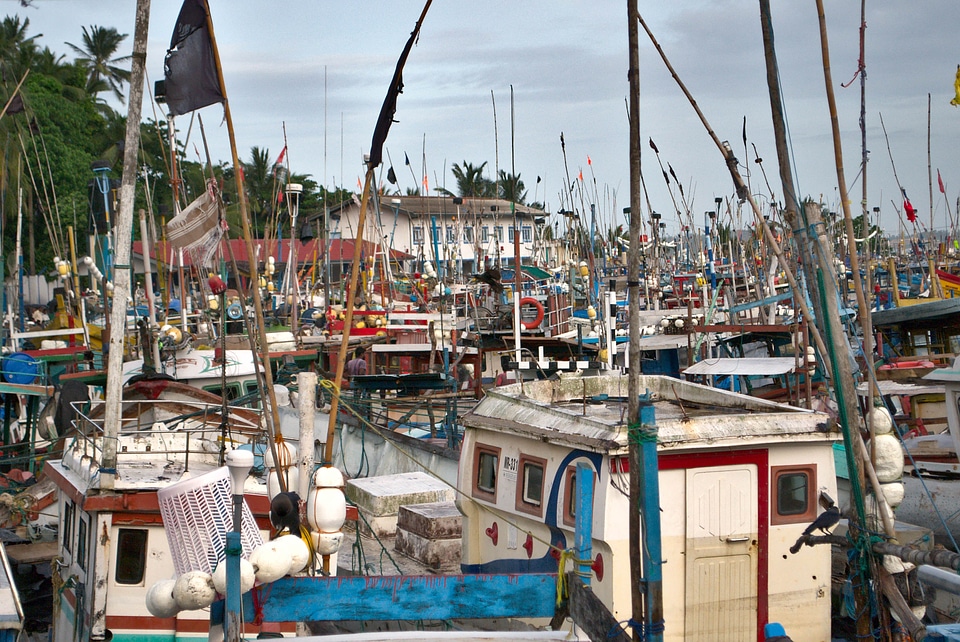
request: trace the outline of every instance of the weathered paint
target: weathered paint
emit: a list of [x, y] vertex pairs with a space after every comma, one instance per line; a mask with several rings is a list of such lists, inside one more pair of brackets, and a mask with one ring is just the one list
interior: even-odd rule
[[[573, 540], [573, 529], [558, 509], [567, 501], [562, 483], [566, 466], [588, 460], [598, 473], [593, 526], [593, 556], [603, 558], [603, 578], [593, 574], [591, 588], [620, 621], [630, 617], [627, 516], [631, 509], [626, 497], [627, 473], [620, 465], [627, 453], [626, 430], [620, 411], [589, 404], [590, 396], [622, 397], [625, 390], [613, 376], [577, 380], [533, 382], [496, 391], [467, 416], [459, 479], [462, 495], [457, 503], [464, 515], [462, 561], [463, 572], [517, 571], [535, 564], [557, 563], [543, 543], [549, 541], [562, 550]], [[691, 498], [687, 492], [688, 471], [706, 471], [716, 467], [746, 468], [755, 472], [756, 488], [748, 502], [757, 519], [750, 532], [733, 534], [751, 564], [746, 569], [751, 588], [746, 599], [754, 603], [748, 632], [761, 640], [763, 622], [782, 621], [796, 641], [821, 642], [830, 639], [829, 550], [805, 547], [795, 556], [788, 552], [807, 522], [770, 524], [775, 493], [771, 485], [773, 466], [810, 466], [817, 473], [813, 488], [835, 496], [836, 484], [831, 444], [838, 436], [825, 416], [681, 382], [656, 383], [647, 378], [657, 412], [660, 497], [662, 532], [665, 639], [674, 642], [686, 640], [687, 559], [696, 543], [688, 534]], [[516, 509], [517, 475], [508, 476], [503, 462], [525, 455], [545, 460], [543, 517], [539, 519]], [[500, 450], [495, 498], [473, 497], [476, 459], [472, 457], [479, 443]], [[530, 556], [522, 544], [527, 532], [533, 534]]]
[[[549, 617], [554, 614], [557, 574], [540, 574], [359, 577], [288, 577], [255, 589], [244, 596], [243, 613], [248, 620], [261, 614], [264, 622], [385, 620], [443, 620], [458, 618]], [[223, 601], [211, 607], [211, 625], [220, 625], [223, 615]]]

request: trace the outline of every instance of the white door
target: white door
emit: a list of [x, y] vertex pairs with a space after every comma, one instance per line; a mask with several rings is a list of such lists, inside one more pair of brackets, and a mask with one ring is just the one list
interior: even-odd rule
[[685, 639], [698, 641], [753, 642], [757, 639], [758, 513], [757, 468], [752, 464], [689, 469], [686, 478], [688, 503], [686, 567]]

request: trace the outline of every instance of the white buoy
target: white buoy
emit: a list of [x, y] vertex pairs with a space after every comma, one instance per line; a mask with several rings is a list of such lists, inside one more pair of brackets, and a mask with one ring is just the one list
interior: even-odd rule
[[901, 479], [903, 471], [903, 451], [898, 438], [891, 434], [878, 434], [868, 445], [868, 449], [875, 454], [875, 468], [878, 480], [882, 482], [893, 482]]
[[338, 552], [342, 544], [343, 536], [343, 532], [323, 533], [313, 532], [311, 535], [316, 553], [320, 555], [332, 555]]
[[286, 550], [291, 561], [289, 574], [294, 574], [298, 573], [304, 569], [309, 561], [310, 557], [310, 550], [306, 542], [297, 535], [290, 534], [279, 537], [275, 540], [279, 547]]
[[894, 423], [892, 417], [887, 409], [874, 407], [868, 412], [868, 426], [872, 423], [872, 427], [877, 435], [884, 434], [888, 434], [892, 432], [894, 427]]
[[172, 579], [157, 581], [147, 592], [145, 600], [147, 609], [154, 617], [161, 618], [170, 618], [175, 616], [180, 610], [173, 593], [176, 580]]
[[905, 488], [902, 482], [897, 481], [895, 482], [881, 483], [880, 485], [883, 496], [887, 503], [891, 508], [896, 509], [903, 501], [905, 494]]
[[216, 593], [211, 574], [201, 571], [189, 571], [178, 577], [173, 589], [173, 595], [180, 610], [196, 610], [205, 608], [210, 606], [216, 598]]
[[346, 502], [342, 489], [344, 482], [342, 474], [336, 467], [326, 466], [317, 470], [314, 476], [313, 488], [309, 492], [307, 502], [307, 520], [314, 531], [329, 533], [339, 531], [342, 527], [346, 517]]
[[[284, 478], [286, 482], [286, 488], [290, 491], [296, 491], [299, 485], [299, 467], [292, 465], [283, 469]], [[281, 492], [281, 488], [277, 469], [271, 467], [268, 477], [267, 484], [268, 495], [271, 500]]]
[[[240, 562], [240, 584], [241, 594], [249, 592], [255, 584], [256, 579], [254, 566], [247, 560], [241, 557]], [[214, 587], [218, 594], [225, 595], [227, 583], [226, 574], [226, 560], [220, 562], [212, 576]]]
[[262, 584], [271, 583], [287, 575], [291, 571], [292, 562], [285, 548], [277, 545], [276, 540], [262, 544], [250, 554], [250, 562], [254, 567], [257, 581]]

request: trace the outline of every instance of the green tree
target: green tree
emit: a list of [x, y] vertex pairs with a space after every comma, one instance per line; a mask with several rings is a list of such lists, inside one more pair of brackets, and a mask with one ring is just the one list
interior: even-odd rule
[[504, 170], [500, 170], [499, 177], [499, 192], [498, 196], [503, 199], [516, 203], [521, 204], [525, 203], [526, 197], [526, 190], [519, 173], [515, 175], [508, 173]]
[[127, 34], [120, 34], [115, 28], [109, 27], [91, 26], [89, 30], [83, 26], [82, 46], [66, 43], [78, 56], [75, 62], [88, 71], [87, 91], [93, 96], [109, 89], [120, 102], [124, 103], [123, 85], [130, 80], [130, 70], [117, 65], [129, 62], [131, 56], [115, 56]]
[[462, 165], [454, 163], [452, 168], [452, 172], [456, 181], [458, 194], [463, 197], [492, 197], [494, 192], [492, 182], [483, 177], [483, 171], [487, 164], [486, 162], [479, 165], [474, 165], [464, 161]]

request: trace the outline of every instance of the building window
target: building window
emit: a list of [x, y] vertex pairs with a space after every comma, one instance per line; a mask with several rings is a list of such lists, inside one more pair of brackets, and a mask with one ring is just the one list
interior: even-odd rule
[[542, 518], [543, 506], [543, 494], [546, 460], [525, 455], [521, 455], [518, 467], [519, 471], [517, 486], [516, 509]]
[[465, 226], [463, 230], [463, 242], [466, 244], [474, 244], [474, 234], [473, 227], [469, 226]]
[[418, 245], [423, 243], [423, 232], [422, 227], [417, 226], [413, 228], [413, 244]]
[[515, 237], [515, 230], [514, 226], [509, 226], [508, 228], [508, 232], [507, 237], [509, 242], [513, 242], [513, 241]]
[[503, 226], [495, 226], [494, 229], [495, 236], [495, 240], [499, 243], [503, 243], [504, 230]]
[[456, 239], [457, 238], [456, 229], [452, 226], [446, 226], [446, 242], [449, 244], [453, 244], [457, 242]]
[[780, 466], [771, 468], [772, 484], [775, 494], [775, 504], [772, 508], [771, 524], [807, 523], [813, 520], [817, 514], [816, 491], [817, 487], [816, 468], [815, 464], [806, 466]]
[[481, 242], [486, 244], [489, 240], [490, 236], [489, 227], [484, 225], [481, 230]]
[[137, 585], [143, 583], [145, 570], [147, 534], [146, 529], [136, 529], [120, 528], [117, 540], [117, 552], [115, 578], [117, 584]]
[[475, 450], [474, 463], [474, 473], [473, 496], [493, 502], [496, 502], [496, 487], [499, 470], [500, 448], [478, 444]]
[[73, 548], [74, 521], [75, 519], [75, 504], [71, 501], [66, 499], [63, 516], [62, 539], [63, 548], [68, 552], [72, 552]]
[[87, 523], [85, 518], [81, 515], [79, 520], [78, 531], [77, 557], [76, 561], [81, 569], [86, 570], [87, 538]]
[[522, 226], [521, 229], [522, 243], [531, 243], [533, 239], [533, 231], [531, 226]]

